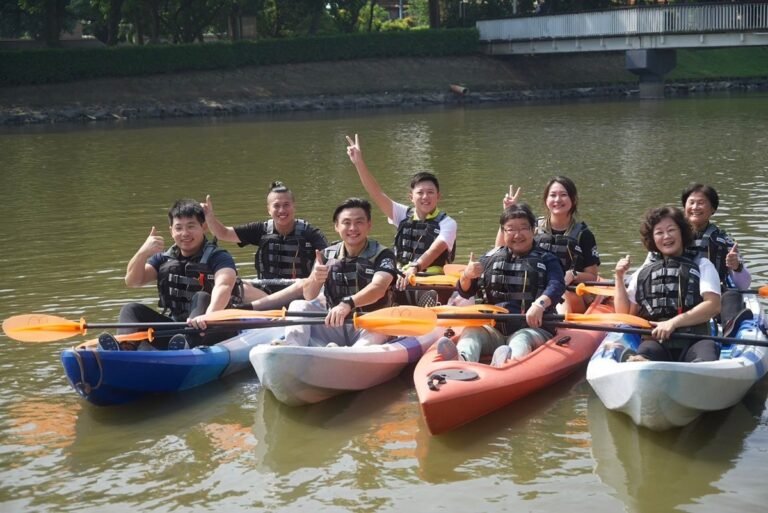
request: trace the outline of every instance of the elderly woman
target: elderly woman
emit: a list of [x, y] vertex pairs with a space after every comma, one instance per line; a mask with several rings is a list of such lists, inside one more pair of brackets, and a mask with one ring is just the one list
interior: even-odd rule
[[471, 258], [457, 285], [458, 293], [465, 298], [472, 298], [483, 288], [485, 302], [503, 306], [513, 313], [524, 314], [528, 327], [515, 331], [511, 323], [499, 325], [499, 330], [490, 326], [464, 328], [456, 346], [448, 339], [443, 337], [438, 343], [437, 350], [444, 360], [460, 358], [464, 360], [478, 362], [483, 355], [494, 354], [490, 365], [501, 366], [510, 358], [518, 359], [541, 345], [552, 337], [552, 332], [541, 328], [544, 313], [555, 313], [555, 307], [565, 290], [564, 273], [556, 256], [535, 246], [534, 237], [535, 217], [527, 205], [519, 204], [505, 209], [500, 218], [500, 223], [504, 244], [495, 248], [476, 262]]
[[[718, 360], [720, 350], [719, 345], [707, 337], [709, 333], [709, 320], [718, 314], [720, 309], [720, 286], [717, 271], [708, 259], [697, 255], [694, 259], [686, 255], [686, 248], [690, 247], [693, 240], [691, 228], [681, 210], [673, 207], [661, 207], [648, 210], [640, 229], [643, 244], [651, 254], [649, 258], [632, 276], [629, 284], [625, 285], [624, 277], [630, 266], [629, 254], [617, 262], [615, 270], [615, 312], [635, 314], [656, 323], [650, 338], [643, 339], [636, 354], [627, 354], [623, 358], [632, 361], [652, 360], [657, 361], [679, 361], [692, 362]], [[679, 330], [702, 335], [700, 340], [680, 339], [673, 335]]]

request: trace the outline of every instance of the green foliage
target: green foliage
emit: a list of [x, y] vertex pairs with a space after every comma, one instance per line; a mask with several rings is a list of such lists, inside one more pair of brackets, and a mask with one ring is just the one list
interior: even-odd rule
[[746, 47], [744, 48], [700, 49], [677, 50], [677, 67], [667, 75], [667, 80], [686, 80], [720, 78], [768, 77], [768, 47]]
[[233, 68], [244, 66], [354, 59], [414, 56], [430, 57], [472, 54], [476, 52], [479, 35], [475, 29], [396, 31], [377, 33], [359, 33], [309, 38], [279, 39], [198, 44], [131, 46], [92, 49], [0, 51], [0, 85], [15, 85], [60, 82], [110, 76], [115, 77], [197, 70]]

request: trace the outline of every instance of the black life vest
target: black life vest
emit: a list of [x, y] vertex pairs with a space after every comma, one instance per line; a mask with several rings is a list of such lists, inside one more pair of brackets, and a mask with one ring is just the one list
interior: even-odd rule
[[[356, 257], [345, 257], [343, 242], [335, 243], [324, 250], [325, 261], [335, 260], [331, 267], [325, 283], [325, 293], [329, 307], [339, 304], [344, 297], [353, 295], [371, 283], [375, 270], [375, 261], [386, 248], [373, 240], [369, 240], [365, 249]], [[371, 311], [390, 306], [391, 302], [391, 293], [388, 292], [385, 296], [375, 303], [361, 308], [365, 311]]]
[[703, 232], [699, 232], [694, 234], [695, 239], [692, 245], [688, 248], [686, 253], [690, 258], [694, 258], [698, 256], [706, 258], [712, 262], [716, 269], [720, 278], [721, 284], [725, 284], [728, 276], [728, 269], [726, 265], [726, 257], [729, 251], [728, 240], [727, 234], [719, 229], [716, 225], [710, 223]]
[[[413, 207], [409, 207], [404, 220], [399, 223], [394, 243], [394, 250], [397, 262], [401, 267], [416, 260], [427, 251], [437, 238], [440, 232], [440, 222], [447, 217], [447, 213], [436, 210], [424, 220], [415, 220]], [[456, 249], [455, 242], [452, 249], [445, 251], [434, 260], [431, 266], [441, 266], [453, 262]]]
[[700, 304], [703, 300], [700, 294], [700, 273], [697, 261], [685, 256], [664, 258], [658, 253], [651, 253], [651, 263], [641, 269], [638, 275], [636, 295], [636, 302], [640, 307], [639, 315], [644, 318], [655, 321], [667, 320]]
[[487, 302], [493, 304], [499, 304], [507, 302], [514, 302], [521, 305], [521, 311], [524, 312], [530, 304], [544, 292], [548, 283], [547, 268], [543, 258], [546, 254], [542, 249], [535, 247], [526, 255], [522, 257], [516, 257], [508, 248], [503, 247], [491, 255], [481, 279], [481, 286], [484, 288]]
[[534, 237], [535, 242], [541, 249], [555, 254], [558, 258], [564, 271], [575, 268], [576, 264], [584, 261], [583, 251], [580, 245], [580, 238], [583, 232], [587, 229], [587, 225], [583, 222], [574, 222], [564, 234], [554, 234], [548, 229], [544, 218], [539, 218], [538, 222], [537, 231]]
[[[181, 321], [186, 320], [190, 311], [192, 298], [196, 292], [203, 291], [211, 293], [214, 285], [214, 275], [208, 264], [212, 256], [223, 249], [218, 248], [215, 242], [210, 242], [206, 240], [199, 252], [191, 257], [183, 257], [175, 244], [164, 253], [169, 257], [158, 269], [157, 284], [159, 296], [159, 306], [170, 313], [171, 318]], [[236, 286], [232, 293], [231, 305], [239, 300], [240, 294], [240, 287]]]
[[274, 227], [274, 223], [271, 219], [264, 222], [264, 235], [260, 238], [259, 249], [255, 255], [255, 265], [260, 278], [270, 279], [281, 278], [292, 279], [309, 277], [315, 260], [315, 253], [311, 243], [304, 236], [309, 224], [300, 218], [295, 221], [293, 233], [285, 236], [278, 233]]

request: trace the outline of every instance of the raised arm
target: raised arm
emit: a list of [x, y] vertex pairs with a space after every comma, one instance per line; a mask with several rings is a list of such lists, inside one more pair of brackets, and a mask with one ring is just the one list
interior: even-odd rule
[[211, 196], [207, 194], [205, 203], [200, 203], [204, 211], [206, 224], [213, 235], [220, 240], [231, 242], [240, 243], [241, 241], [232, 226], [225, 226], [222, 222], [218, 220], [214, 212]]
[[617, 262], [615, 269], [615, 288], [614, 305], [616, 313], [630, 313], [631, 305], [624, 279], [625, 274], [629, 270], [631, 263], [630, 255], [626, 255]]
[[157, 270], [147, 262], [151, 256], [164, 250], [164, 240], [162, 236], [158, 234], [155, 227], [153, 226], [148, 237], [136, 253], [130, 260], [127, 266], [125, 278], [126, 285], [131, 288], [136, 288], [157, 280]]
[[346, 137], [348, 144], [347, 153], [351, 161], [354, 165], [364, 188], [374, 202], [385, 215], [388, 219], [393, 219], [393, 202], [383, 191], [373, 176], [368, 169], [363, 159], [362, 151], [360, 147], [359, 138], [356, 133], [353, 141], [349, 136]]
[[749, 289], [751, 285], [751, 274], [741, 259], [736, 241], [734, 243], [726, 257], [726, 266], [731, 279], [734, 285], [738, 289]]

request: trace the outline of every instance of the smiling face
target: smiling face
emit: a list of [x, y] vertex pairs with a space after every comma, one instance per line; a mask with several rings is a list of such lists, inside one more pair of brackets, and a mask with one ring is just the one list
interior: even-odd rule
[[552, 215], [559, 216], [571, 215], [573, 208], [573, 202], [566, 188], [560, 182], [553, 182], [549, 187], [545, 201], [545, 205]]
[[684, 213], [690, 224], [694, 227], [696, 231], [701, 231], [707, 226], [711, 217], [715, 211], [708, 197], [702, 192], [692, 192], [686, 200], [684, 208]]
[[678, 256], [683, 254], [683, 249], [682, 233], [677, 223], [670, 217], [663, 217], [659, 222], [654, 225], [652, 234], [654, 243], [658, 251], [665, 257]]
[[174, 242], [183, 256], [191, 256], [197, 253], [202, 246], [207, 228], [205, 223], [201, 223], [196, 217], [174, 217], [173, 223], [170, 227], [170, 231]]
[[419, 182], [411, 189], [410, 196], [418, 217], [422, 219], [433, 212], [437, 208], [437, 204], [440, 198], [440, 194], [436, 186], [432, 181], [424, 180]]
[[521, 256], [527, 254], [532, 250], [534, 241], [533, 236], [533, 228], [530, 224], [528, 218], [513, 218], [506, 221], [501, 227], [504, 234], [505, 245], [511, 250], [513, 254]]
[[340, 211], [334, 225], [335, 230], [339, 235], [344, 244], [348, 253], [355, 256], [364, 248], [367, 241], [367, 237], [372, 225], [371, 221], [367, 216], [365, 210], [361, 208], [356, 207], [354, 208], [346, 208]]
[[284, 233], [290, 233], [293, 229], [295, 221], [295, 206], [292, 194], [289, 192], [271, 192], [267, 198], [268, 212], [279, 232]]

